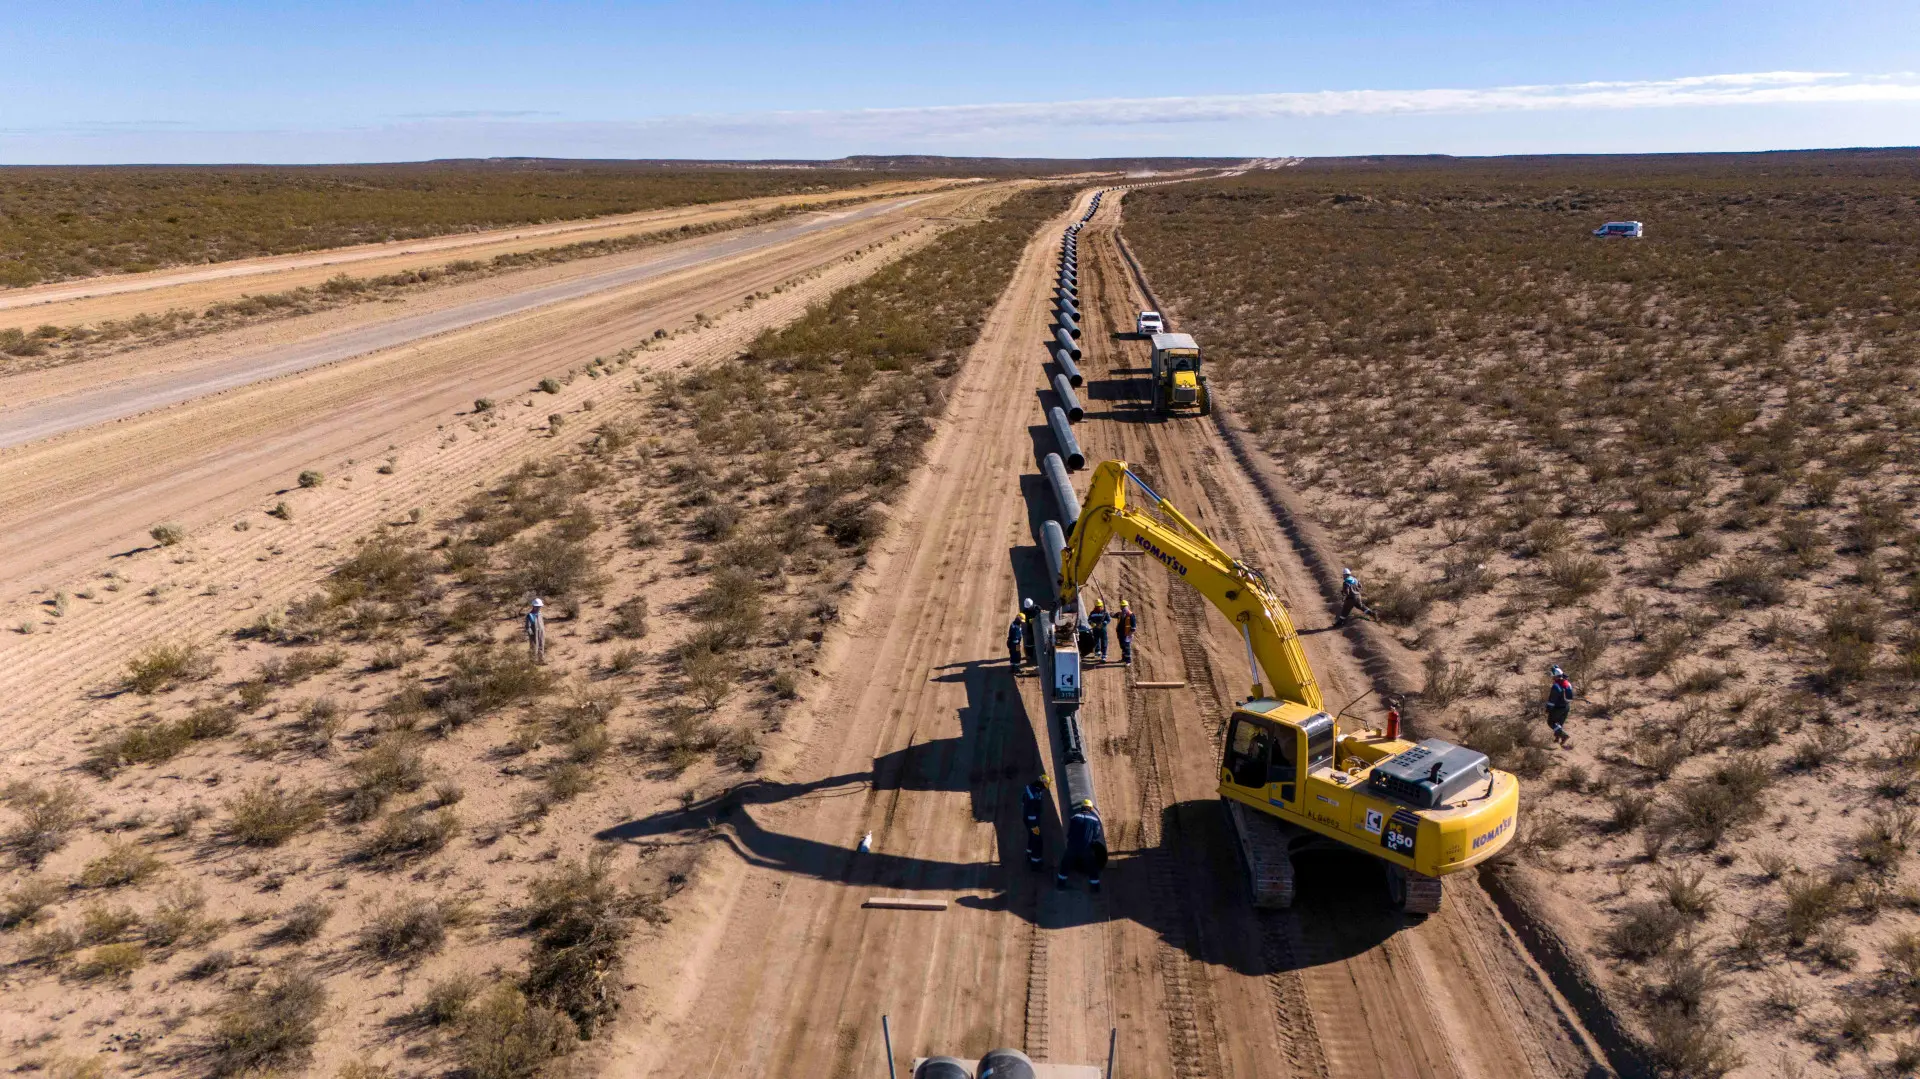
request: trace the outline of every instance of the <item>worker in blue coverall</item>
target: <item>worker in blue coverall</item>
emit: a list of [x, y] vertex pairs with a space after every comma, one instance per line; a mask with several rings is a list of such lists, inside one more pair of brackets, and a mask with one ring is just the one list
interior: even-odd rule
[[1050, 777], [1043, 773], [1025, 787], [1021, 795], [1022, 816], [1027, 835], [1026, 844], [1027, 859], [1030, 870], [1038, 871], [1043, 863], [1043, 843], [1041, 825], [1050, 795]]

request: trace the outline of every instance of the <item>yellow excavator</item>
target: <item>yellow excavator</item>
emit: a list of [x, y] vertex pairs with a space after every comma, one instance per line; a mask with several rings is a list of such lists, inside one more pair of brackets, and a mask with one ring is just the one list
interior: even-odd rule
[[[1441, 877], [1474, 866], [1499, 852], [1515, 836], [1519, 783], [1512, 774], [1492, 769], [1484, 754], [1434, 738], [1415, 743], [1372, 730], [1346, 730], [1326, 708], [1289, 613], [1258, 571], [1229, 554], [1119, 461], [1099, 464], [1060, 561], [1059, 589], [1063, 606], [1070, 609], [1114, 538], [1154, 559], [1210, 601], [1241, 633], [1254, 674], [1250, 698], [1236, 706], [1227, 731], [1218, 789], [1247, 861], [1256, 907], [1285, 908], [1294, 898], [1294, 854], [1327, 847], [1363, 851], [1386, 862], [1389, 900], [1412, 915], [1433, 913], [1441, 906]], [[1129, 487], [1143, 495], [1141, 506], [1128, 503]]]

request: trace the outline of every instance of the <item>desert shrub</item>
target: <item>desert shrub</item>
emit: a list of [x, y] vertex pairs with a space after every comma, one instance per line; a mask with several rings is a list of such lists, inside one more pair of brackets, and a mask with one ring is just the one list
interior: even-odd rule
[[428, 1025], [441, 1026], [457, 1023], [464, 1017], [469, 1006], [486, 985], [479, 977], [469, 972], [456, 972], [430, 983], [425, 998], [416, 1013]]
[[758, 580], [750, 573], [735, 567], [722, 567], [712, 574], [707, 584], [691, 601], [690, 606], [695, 616], [723, 635], [727, 647], [738, 647], [760, 631], [764, 618], [764, 589]]
[[436, 571], [435, 560], [427, 553], [417, 548], [411, 538], [403, 534], [383, 533], [364, 540], [352, 557], [335, 568], [328, 579], [329, 597], [334, 604], [344, 604], [363, 599], [399, 603], [412, 601], [432, 579]]
[[216, 1077], [276, 1071], [299, 1066], [309, 1058], [325, 1013], [327, 994], [321, 979], [302, 970], [270, 972], [255, 986], [234, 990], [218, 1008], [205, 1048], [209, 1072]]
[[1884, 873], [1895, 871], [1908, 854], [1920, 822], [1911, 808], [1900, 807], [1892, 809], [1876, 809], [1853, 841], [1853, 854], [1856, 859], [1873, 870]]
[[592, 595], [602, 587], [604, 579], [596, 569], [593, 554], [581, 543], [553, 533], [514, 542], [507, 552], [498, 588], [501, 592], [546, 596]]
[[542, 378], [537, 385], [537, 389], [541, 392], [552, 394], [558, 394], [561, 389], [560, 383], [554, 379], [550, 378]]
[[83, 796], [73, 787], [65, 785], [48, 788], [29, 783], [17, 782], [8, 785], [0, 795], [0, 799], [17, 814], [17, 821], [0, 836], [0, 844], [24, 865], [36, 866], [47, 856], [64, 847], [73, 829], [84, 821], [89, 812]]
[[1383, 579], [1370, 597], [1370, 603], [1380, 621], [1400, 625], [1412, 625], [1426, 612], [1431, 599], [1426, 589], [1416, 582], [1396, 575]]
[[610, 860], [601, 855], [582, 862], [565, 865], [533, 883], [522, 916], [535, 937], [523, 986], [533, 999], [567, 1014], [584, 1035], [590, 1035], [617, 1008], [617, 992], [622, 956], [621, 942], [628, 936], [633, 918], [651, 910], [650, 905], [624, 892], [612, 880]]
[[357, 936], [356, 945], [363, 951], [383, 961], [411, 961], [440, 951], [444, 947], [452, 910], [444, 903], [417, 897], [398, 899], [373, 911]]
[[238, 726], [238, 716], [234, 707], [223, 702], [200, 706], [181, 719], [140, 725], [97, 742], [89, 749], [87, 769], [103, 777], [131, 764], [166, 762], [184, 751], [195, 742], [223, 736], [232, 732]]
[[630, 525], [626, 532], [627, 546], [637, 549], [649, 549], [659, 545], [661, 537], [658, 527], [650, 521], [642, 520]]
[[1677, 869], [1670, 869], [1657, 876], [1653, 883], [1654, 888], [1674, 910], [1693, 918], [1705, 918], [1711, 911], [1717, 898], [1713, 889], [1705, 885], [1705, 872], [1699, 869], [1687, 874]]
[[451, 670], [442, 684], [426, 694], [425, 703], [441, 713], [450, 724], [457, 725], [515, 703], [536, 698], [550, 691], [555, 683], [555, 676], [545, 668], [533, 662], [523, 650], [502, 646], [481, 645], [461, 650], [452, 657]]
[[262, 779], [224, 804], [229, 814], [223, 829], [232, 841], [254, 846], [279, 846], [319, 821], [324, 814], [323, 803], [310, 791], [280, 787], [270, 780]]
[[1612, 811], [1603, 826], [1607, 831], [1619, 834], [1629, 833], [1637, 829], [1647, 820], [1653, 804], [1653, 798], [1650, 794], [1630, 790], [1616, 793], [1608, 800]]
[[1423, 657], [1424, 687], [1421, 692], [1422, 698], [1437, 709], [1471, 694], [1473, 686], [1472, 674], [1465, 664], [1449, 661], [1445, 653], [1435, 649]]
[[1731, 830], [1758, 817], [1766, 808], [1759, 796], [1775, 780], [1772, 771], [1762, 759], [1752, 754], [1743, 754], [1720, 762], [1709, 775], [1684, 783], [1676, 794], [1676, 822], [1696, 837], [1703, 847], [1713, 847]]
[[1840, 885], [1829, 879], [1805, 878], [1788, 880], [1785, 885], [1785, 898], [1780, 917], [1781, 927], [1791, 943], [1797, 946], [1806, 943], [1840, 911], [1844, 897]]
[[300, 488], [317, 488], [323, 484], [325, 478], [322, 472], [315, 470], [305, 470], [299, 473], [297, 481]]
[[80, 885], [87, 888], [108, 888], [143, 882], [165, 868], [165, 862], [133, 842], [112, 842], [108, 852], [88, 863], [81, 873]]
[[690, 529], [695, 538], [710, 542], [724, 540], [732, 536], [739, 523], [741, 515], [738, 509], [727, 503], [717, 503], [701, 510], [692, 521]]
[[613, 607], [613, 617], [609, 624], [609, 631], [616, 636], [626, 638], [640, 638], [646, 636], [648, 628], [649, 605], [646, 596], [635, 596]]
[[66, 890], [60, 883], [44, 877], [32, 877], [0, 896], [0, 930], [34, 924], [45, 909], [58, 901]]
[[159, 545], [163, 547], [171, 547], [186, 541], [187, 533], [183, 526], [176, 523], [163, 523], [153, 526], [149, 531], [150, 537]]
[[430, 812], [401, 811], [388, 815], [377, 829], [362, 840], [357, 849], [358, 856], [369, 861], [391, 862], [418, 857], [439, 851], [454, 837], [459, 827], [458, 816], [449, 808]]
[[1788, 760], [1788, 766], [1797, 771], [1814, 771], [1841, 759], [1847, 746], [1847, 739], [1844, 733], [1834, 728], [1826, 728], [1810, 734], [1796, 743]]
[[146, 961], [145, 952], [141, 945], [130, 942], [99, 945], [86, 954], [76, 966], [76, 972], [81, 978], [125, 980]]
[[1525, 715], [1506, 714], [1490, 716], [1467, 715], [1462, 724], [1461, 731], [1464, 743], [1486, 754], [1496, 767], [1530, 779], [1544, 774], [1552, 756], [1540, 744], [1541, 732]]
[[1600, 589], [1610, 577], [1610, 573], [1603, 562], [1595, 557], [1566, 552], [1556, 552], [1545, 559], [1546, 576], [1557, 596], [1563, 602], [1588, 596]]
[[128, 661], [126, 683], [128, 688], [144, 695], [151, 695], [182, 681], [205, 679], [215, 673], [212, 657], [197, 645], [161, 642], [151, 645]]
[[296, 904], [283, 914], [278, 925], [267, 935], [267, 942], [275, 944], [305, 944], [317, 939], [334, 912], [330, 905], [318, 899], [307, 899]]
[[1659, 1009], [1648, 1019], [1649, 1051], [1655, 1062], [1669, 1074], [1697, 1079], [1719, 1079], [1742, 1065], [1744, 1058], [1721, 1023], [1707, 1009], [1691, 1012], [1676, 1008]]
[[1769, 563], [1757, 557], [1745, 556], [1731, 560], [1714, 582], [1715, 591], [1738, 600], [1744, 607], [1764, 607], [1776, 605], [1786, 601], [1785, 585]]
[[485, 397], [474, 399], [473, 406], [473, 411], [478, 413], [491, 411], [495, 407], [495, 403], [493, 399]]
[[459, 1023], [454, 1053], [465, 1073], [475, 1079], [531, 1079], [550, 1061], [569, 1053], [579, 1036], [570, 1018], [555, 1009], [529, 1001], [521, 991], [503, 983], [467, 1005]]
[[1676, 945], [1689, 926], [1689, 918], [1665, 902], [1640, 902], [1628, 905], [1616, 919], [1604, 938], [1610, 951], [1624, 959], [1645, 960], [1664, 954]]
[[426, 764], [418, 746], [418, 737], [404, 731], [394, 731], [384, 735], [347, 765], [347, 770], [353, 784], [346, 795], [345, 817], [350, 820], [366, 820], [376, 814], [393, 795], [418, 790], [427, 780]]

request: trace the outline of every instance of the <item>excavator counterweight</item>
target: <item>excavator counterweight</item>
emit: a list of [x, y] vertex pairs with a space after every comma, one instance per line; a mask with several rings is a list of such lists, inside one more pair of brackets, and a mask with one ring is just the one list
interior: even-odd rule
[[1059, 562], [1059, 593], [1069, 607], [1114, 539], [1139, 550], [1199, 592], [1239, 630], [1253, 674], [1250, 694], [1232, 713], [1218, 787], [1248, 865], [1256, 905], [1283, 907], [1291, 902], [1294, 886], [1292, 856], [1317, 846], [1363, 851], [1385, 862], [1390, 898], [1412, 914], [1430, 913], [1440, 907], [1440, 877], [1469, 868], [1500, 852], [1513, 837], [1518, 812], [1518, 780], [1491, 767], [1483, 754], [1436, 738], [1414, 743], [1371, 730], [1343, 731], [1327, 709], [1290, 615], [1258, 570], [1228, 553], [1118, 460], [1099, 464]]

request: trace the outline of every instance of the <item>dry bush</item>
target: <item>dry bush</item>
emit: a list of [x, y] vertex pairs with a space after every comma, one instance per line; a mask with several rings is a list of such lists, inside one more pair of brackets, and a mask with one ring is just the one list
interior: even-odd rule
[[168, 547], [176, 546], [187, 539], [187, 533], [183, 526], [176, 523], [162, 523], [154, 526], [148, 531], [150, 536], [159, 546]]
[[1690, 873], [1671, 868], [1656, 877], [1652, 885], [1673, 909], [1692, 918], [1704, 918], [1710, 914], [1717, 899], [1716, 892], [1705, 884], [1706, 872], [1697, 869]]
[[1604, 825], [1606, 831], [1617, 834], [1631, 833], [1647, 821], [1655, 800], [1651, 794], [1630, 790], [1616, 793], [1609, 800], [1611, 813]]
[[1734, 1039], [1717, 1018], [1705, 1009], [1692, 1013], [1679, 1009], [1660, 1009], [1648, 1019], [1649, 1050], [1653, 1060], [1669, 1074], [1697, 1079], [1719, 1079], [1742, 1065], [1745, 1059], [1736, 1047]]
[[1611, 952], [1624, 958], [1642, 961], [1662, 955], [1679, 943], [1682, 935], [1689, 927], [1689, 918], [1665, 902], [1639, 902], [1626, 906], [1606, 934], [1606, 943]]
[[1875, 809], [1867, 825], [1854, 838], [1852, 852], [1855, 858], [1870, 869], [1880, 873], [1894, 873], [1908, 854], [1920, 823], [1913, 809], [1906, 807]]
[[375, 830], [364, 838], [356, 848], [356, 855], [363, 860], [390, 863], [421, 857], [442, 850], [459, 830], [459, 818], [451, 809], [442, 809], [429, 812], [405, 810], [389, 814]]
[[143, 763], [161, 763], [171, 759], [191, 746], [194, 742], [223, 736], [232, 732], [238, 725], [238, 716], [233, 706], [221, 702], [197, 707], [188, 716], [175, 720], [140, 725], [95, 743], [90, 749], [86, 766], [88, 770], [104, 777], [125, 766]]
[[325, 478], [323, 473], [317, 470], [303, 470], [297, 477], [298, 486], [302, 488], [316, 488], [324, 484]]
[[75, 971], [82, 979], [100, 979], [123, 980], [130, 978], [132, 973], [146, 962], [145, 950], [138, 944], [129, 942], [99, 945], [85, 955], [76, 966]]
[[1801, 878], [1788, 880], [1785, 885], [1785, 897], [1780, 917], [1781, 926], [1790, 943], [1799, 946], [1813, 938], [1842, 908], [1844, 896], [1841, 886], [1831, 879]]
[[1774, 774], [1765, 761], [1753, 754], [1743, 754], [1719, 763], [1709, 775], [1684, 783], [1676, 794], [1675, 811], [1676, 823], [1695, 837], [1703, 848], [1714, 847], [1733, 829], [1756, 819], [1766, 808], [1759, 795], [1774, 782]]
[[1465, 664], [1450, 661], [1442, 651], [1430, 651], [1423, 659], [1424, 687], [1421, 692], [1422, 699], [1436, 708], [1441, 708], [1471, 694], [1473, 687], [1472, 673]]
[[427, 771], [417, 736], [405, 731], [392, 731], [383, 735], [348, 764], [347, 770], [353, 784], [345, 793], [343, 815], [349, 822], [371, 819], [395, 795], [419, 790], [427, 781]]
[[547, 1063], [570, 1052], [579, 1036], [571, 1020], [558, 1010], [529, 1001], [526, 995], [510, 985], [501, 984], [465, 1006], [455, 1043], [455, 1055], [465, 1073], [475, 1079], [532, 1079]]
[[143, 882], [165, 869], [165, 862], [135, 842], [115, 841], [110, 843], [108, 852], [88, 863], [83, 869], [79, 879], [80, 886], [88, 888], [110, 888]]
[[64, 847], [72, 831], [87, 818], [89, 810], [83, 796], [69, 785], [46, 788], [30, 783], [17, 781], [9, 784], [0, 795], [0, 799], [17, 814], [18, 820], [0, 836], [0, 844], [23, 864], [35, 867], [47, 856]]
[[613, 617], [607, 629], [614, 636], [625, 638], [640, 638], [646, 636], [648, 628], [649, 605], [646, 596], [636, 596], [613, 606]]
[[426, 694], [424, 703], [439, 712], [446, 725], [458, 726], [512, 704], [535, 699], [552, 690], [557, 677], [547, 669], [534, 663], [522, 650], [504, 646], [475, 646], [458, 651], [452, 658], [450, 671], [442, 684]]
[[438, 953], [444, 946], [449, 925], [458, 920], [459, 908], [451, 904], [419, 897], [400, 898], [373, 911], [357, 935], [356, 946], [369, 955], [384, 961], [413, 961], [425, 956]]
[[1558, 600], [1565, 602], [1585, 597], [1598, 591], [1609, 580], [1610, 572], [1598, 558], [1566, 552], [1557, 552], [1546, 559], [1546, 576]]
[[330, 905], [318, 899], [306, 899], [288, 909], [281, 917], [279, 923], [265, 938], [268, 944], [305, 944], [317, 939], [334, 912]]
[[1509, 771], [1526, 778], [1536, 778], [1544, 773], [1552, 759], [1551, 754], [1541, 744], [1541, 725], [1531, 722], [1526, 715], [1507, 714], [1491, 716], [1468, 715], [1461, 724], [1462, 742], [1486, 754], [1495, 767]]
[[424, 1000], [415, 1013], [422, 1022], [432, 1026], [445, 1026], [459, 1022], [465, 1015], [469, 1006], [485, 987], [484, 981], [472, 972], [458, 971], [430, 983]]
[[221, 1077], [296, 1068], [309, 1059], [325, 1014], [327, 995], [323, 982], [311, 973], [298, 970], [271, 972], [255, 985], [233, 991], [220, 1005], [203, 1050], [210, 1075]]
[[532, 884], [522, 915], [526, 926], [535, 936], [523, 987], [531, 998], [565, 1013], [588, 1036], [616, 1010], [623, 941], [636, 917], [655, 914], [655, 905], [625, 892], [612, 881], [611, 860], [601, 854], [583, 862], [564, 865]]
[[234, 798], [223, 802], [229, 814], [222, 829], [232, 841], [254, 846], [279, 846], [319, 821], [324, 815], [323, 803], [312, 791], [283, 788], [263, 778]]
[[203, 680], [211, 676], [215, 669], [211, 655], [195, 644], [161, 642], [152, 645], [129, 660], [127, 666], [126, 684], [129, 689], [144, 695], [152, 695], [183, 681]]
[[35, 924], [46, 909], [61, 899], [67, 889], [54, 880], [37, 876], [28, 879], [0, 897], [0, 930]]
[[1834, 728], [1825, 728], [1809, 735], [1796, 743], [1788, 760], [1788, 768], [1803, 772], [1814, 771], [1841, 760], [1848, 745], [1848, 739], [1844, 733]]

